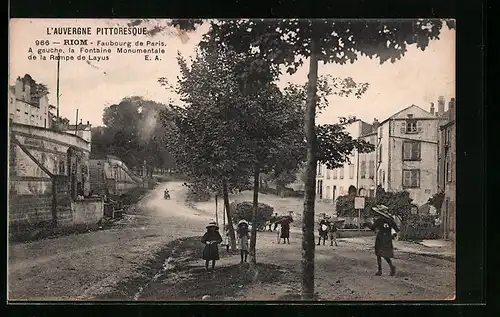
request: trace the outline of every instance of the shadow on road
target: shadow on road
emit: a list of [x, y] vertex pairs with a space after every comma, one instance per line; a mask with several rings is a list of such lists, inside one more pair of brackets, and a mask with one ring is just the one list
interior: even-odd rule
[[[159, 301], [226, 300], [233, 300], [251, 284], [261, 283], [266, 284], [275, 283], [281, 276], [283, 269], [276, 265], [268, 264], [257, 264], [257, 274], [251, 273], [248, 263], [220, 266], [216, 266], [215, 272], [211, 273], [205, 272], [204, 265], [201, 255], [203, 245], [199, 241], [200, 237], [191, 237], [173, 241], [165, 246], [150, 262], [140, 268], [141, 277], [120, 282], [114, 292], [103, 295], [96, 300], [120, 300]], [[235, 253], [227, 252], [221, 248], [220, 254], [221, 259], [233, 257], [236, 263], [239, 258]]]

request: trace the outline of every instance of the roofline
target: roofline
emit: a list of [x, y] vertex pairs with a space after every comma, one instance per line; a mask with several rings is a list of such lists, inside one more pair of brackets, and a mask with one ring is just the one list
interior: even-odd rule
[[[391, 115], [391, 116], [379, 123], [379, 125], [381, 125], [392, 119], [393, 119], [393, 117], [402, 112], [414, 106], [417, 107], [423, 111], [424, 111], [432, 115], [432, 114], [419, 106], [413, 104], [409, 106]], [[436, 119], [439, 119], [439, 117], [436, 117]], [[426, 119], [430, 119], [432, 118], [428, 118]]]
[[63, 131], [55, 131], [49, 128], [40, 127], [31, 125], [28, 125], [20, 123], [14, 122], [10, 122], [10, 126], [15, 126], [15, 125], [23, 127], [26, 127], [39, 130], [44, 130], [52, 132], [61, 134], [70, 135], [77, 138], [86, 143], [89, 144], [91, 143], [79, 136], [72, 133], [67, 132]]
[[374, 131], [363, 135], [360, 135], [360, 138], [363, 137], [371, 136], [379, 134], [376, 132], [378, 131]]

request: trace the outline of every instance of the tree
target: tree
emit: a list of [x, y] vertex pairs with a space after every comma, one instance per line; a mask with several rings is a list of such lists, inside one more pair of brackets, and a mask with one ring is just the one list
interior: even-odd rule
[[[361, 21], [347, 20], [313, 20], [284, 19], [280, 20], [228, 20], [212, 22], [212, 27], [207, 37], [207, 41], [221, 42], [231, 46], [237, 51], [251, 52], [278, 65], [285, 65], [289, 73], [294, 73], [303, 62], [303, 58], [309, 58], [309, 68], [306, 111], [305, 116], [305, 132], [307, 140], [307, 153], [303, 235], [303, 266], [302, 295], [303, 299], [314, 299], [314, 217], [315, 179], [317, 159], [315, 151], [316, 142], [315, 123], [318, 62], [344, 64], [349, 61], [353, 64], [361, 54], [371, 57], [378, 57], [381, 63], [388, 61], [394, 62], [405, 54], [407, 45], [415, 44], [424, 51], [431, 39], [438, 39], [444, 21], [435, 19], [399, 20], [395, 21], [365, 20]], [[454, 27], [454, 21], [446, 21], [450, 28]]]
[[105, 126], [101, 129], [94, 129], [92, 141], [92, 148], [94, 153], [104, 155], [108, 154], [120, 157], [129, 167], [142, 166], [145, 160], [147, 167], [147, 175], [152, 176], [154, 167], [164, 167], [170, 158], [169, 154], [165, 148], [165, 130], [160, 121], [160, 113], [170, 110], [164, 105], [150, 100], [146, 100], [141, 97], [136, 96], [124, 98], [119, 104], [109, 105], [104, 109], [103, 116], [103, 122]]
[[[316, 140], [316, 128], [315, 124], [318, 69], [318, 62], [343, 64], [356, 61], [359, 56], [377, 57], [383, 63], [389, 60], [393, 63], [404, 55], [408, 45], [415, 44], [424, 51], [430, 40], [438, 39], [444, 21], [449, 28], [455, 28], [454, 20], [422, 19], [408, 20], [316, 20], [286, 19], [278, 20], [249, 19], [245, 20], [216, 20], [211, 22], [211, 29], [207, 35], [205, 42], [223, 43], [238, 52], [244, 52], [256, 55], [258, 61], [267, 60], [278, 67], [270, 68], [277, 77], [280, 73], [279, 66], [284, 65], [289, 73], [295, 72], [303, 63], [303, 58], [309, 58], [309, 69], [306, 110], [304, 120], [304, 125], [307, 142], [307, 151], [303, 234], [303, 260], [302, 299], [314, 299], [314, 217], [315, 179], [317, 159], [315, 154]], [[176, 20], [169, 22], [170, 26], [182, 27], [189, 30], [194, 29], [202, 20]]]

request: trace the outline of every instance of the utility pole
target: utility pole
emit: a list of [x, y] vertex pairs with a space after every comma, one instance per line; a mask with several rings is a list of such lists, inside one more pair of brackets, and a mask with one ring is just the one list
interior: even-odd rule
[[60, 56], [58, 53], [57, 68], [57, 83], [56, 98], [57, 106], [56, 111], [57, 111], [56, 115], [57, 119], [57, 122], [59, 122], [59, 91], [60, 73]]

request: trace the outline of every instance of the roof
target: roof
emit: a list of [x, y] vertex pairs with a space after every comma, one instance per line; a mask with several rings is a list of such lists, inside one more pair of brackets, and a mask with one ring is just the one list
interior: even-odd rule
[[[415, 107], [426, 113], [428, 113], [430, 118], [432, 117], [432, 115], [431, 113], [416, 105], [413, 104], [395, 113], [386, 119], [381, 122], [380, 121], [380, 126], [381, 125], [392, 119], [393, 119], [401, 113], [413, 107]], [[438, 117], [434, 117], [437, 119], [438, 119]]]

